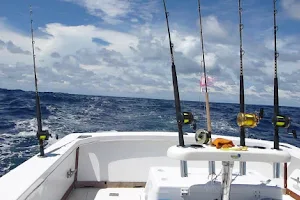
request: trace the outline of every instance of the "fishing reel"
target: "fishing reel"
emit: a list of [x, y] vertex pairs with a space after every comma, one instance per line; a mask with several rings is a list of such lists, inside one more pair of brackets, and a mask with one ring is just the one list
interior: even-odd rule
[[209, 132], [203, 129], [198, 129], [195, 134], [195, 139], [197, 143], [201, 145], [202, 144], [206, 144], [208, 143], [210, 138], [209, 136]]
[[264, 112], [263, 108], [261, 108], [259, 113], [238, 113], [237, 118], [237, 122], [238, 126], [246, 128], [252, 128], [256, 127], [259, 123], [259, 121], [263, 118], [264, 114]]
[[291, 120], [292, 121], [290, 117], [282, 115], [277, 115], [272, 118], [272, 123], [274, 127], [282, 128], [286, 128], [288, 134], [292, 134], [295, 139], [297, 139], [297, 135], [296, 130], [292, 130], [292, 133], [289, 133], [289, 128], [291, 124]]
[[289, 128], [291, 123], [291, 118], [286, 116], [280, 115], [276, 115], [278, 116], [274, 116], [272, 119], [272, 124], [277, 127], [282, 128]]
[[53, 136], [48, 132], [50, 131], [47, 130], [41, 130], [43, 131], [38, 131], [36, 135], [39, 141], [44, 141], [50, 139], [48, 138]]
[[190, 125], [191, 129], [192, 128], [195, 132], [197, 127], [196, 123], [196, 119], [195, 121], [193, 114], [190, 112], [183, 112], [180, 117], [182, 123], [186, 125]]
[[207, 131], [203, 129], [199, 129], [196, 131], [197, 127], [196, 124], [196, 120], [194, 118], [193, 114], [190, 112], [183, 112], [181, 116], [182, 116], [183, 125], [184, 124], [190, 124], [191, 128], [196, 132], [195, 134], [195, 139], [198, 144], [207, 144], [210, 140], [210, 133]]
[[[53, 138], [52, 137], [52, 136], [49, 132], [48, 130], [43, 130], [40, 132], [38, 131], [36, 135], [38, 139], [38, 140], [42, 141], [49, 140], [49, 137]], [[58, 134], [55, 134], [55, 139], [58, 140]]]
[[[39, 139], [40, 153], [40, 157], [44, 157], [45, 156], [44, 152], [44, 148], [48, 145], [48, 143], [44, 141], [49, 140], [49, 137], [53, 138], [52, 137], [52, 136], [49, 132], [48, 130], [40, 130], [42, 131], [37, 131], [37, 134], [36, 134], [38, 141]], [[59, 135], [55, 134], [55, 137], [58, 141], [58, 136]]]

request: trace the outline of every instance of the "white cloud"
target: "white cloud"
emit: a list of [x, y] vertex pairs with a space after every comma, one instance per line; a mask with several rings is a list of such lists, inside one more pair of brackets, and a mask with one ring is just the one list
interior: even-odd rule
[[203, 30], [204, 28], [204, 34], [209, 34], [211, 36], [219, 37], [224, 38], [229, 35], [227, 33], [227, 32], [225, 28], [222, 24], [219, 23], [219, 21], [216, 16], [211, 15], [207, 17], [204, 17]]
[[130, 1], [116, 0], [66, 0], [64, 1], [72, 2], [76, 3], [86, 8], [90, 14], [101, 17], [106, 17], [107, 19], [111, 19], [117, 17], [126, 15], [130, 10]]
[[102, 18], [106, 22], [112, 24], [116, 24], [122, 22], [124, 18], [130, 14], [137, 17], [130, 20], [135, 23], [138, 22], [138, 18], [146, 20], [152, 20], [152, 13], [154, 13], [157, 11], [154, 9], [157, 2], [157, 0], [146, 1], [142, 0], [133, 1], [125, 0], [63, 0], [65, 1], [75, 3], [83, 7], [87, 10], [89, 14]]
[[281, 1], [283, 7], [290, 17], [294, 18], [295, 19], [300, 19], [300, 12], [299, 14], [300, 6], [300, 2], [296, 0], [285, 0]]
[[[36, 39], [36, 45], [40, 50], [36, 51], [39, 83], [40, 90], [103, 95], [132, 96], [163, 98], [173, 98], [173, 94], [168, 36], [166, 30], [165, 21], [151, 25], [147, 23], [141, 25], [137, 23], [125, 32], [91, 25], [69, 26], [58, 23], [51, 23], [39, 28], [39, 33]], [[238, 32], [231, 33], [220, 18], [211, 15], [204, 18], [205, 57], [208, 75], [214, 76], [214, 83], [210, 90], [210, 100], [215, 101], [238, 101], [239, 95], [239, 53]], [[202, 70], [200, 66], [202, 58], [201, 45], [199, 35], [199, 31], [196, 26], [192, 31], [183, 25], [178, 28], [171, 23], [171, 34], [175, 49], [174, 56], [177, 69], [180, 91], [182, 99], [199, 100], [199, 81]], [[245, 90], [247, 103], [258, 103], [262, 101], [272, 104], [273, 86], [273, 70], [272, 39], [265, 38], [265, 41], [258, 41], [244, 42], [245, 53], [244, 60]], [[298, 68], [299, 40], [293, 37], [281, 36], [278, 43], [280, 54], [279, 61], [280, 89], [280, 96], [284, 101], [300, 99], [300, 93], [294, 90], [300, 88], [293, 85], [299, 83], [296, 73]], [[0, 48], [0, 52], [3, 57], [0, 62], [0, 85], [8, 88], [34, 89], [33, 78], [32, 59], [31, 55], [21, 54], [14, 54], [6, 48]], [[91, 12], [99, 12], [101, 16], [105, 16], [112, 19], [120, 19], [128, 14], [135, 5], [121, 6], [114, 8], [109, 8], [117, 1], [104, 2], [105, 5], [98, 5], [96, 1], [76, 1], [87, 8]], [[31, 45], [30, 36], [21, 33], [0, 20], [1, 36], [0, 46], [4, 46], [10, 41], [24, 52], [31, 51]], [[113, 9], [112, 14], [101, 11], [106, 5], [108, 9]], [[105, 42], [106, 44], [93, 42], [95, 38]], [[129, 19], [141, 19], [129, 17]]]

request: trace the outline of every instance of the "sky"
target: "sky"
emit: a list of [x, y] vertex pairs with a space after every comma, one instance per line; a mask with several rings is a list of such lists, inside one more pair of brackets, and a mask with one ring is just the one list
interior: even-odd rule
[[[32, 5], [36, 61], [39, 91], [81, 94], [136, 97], [163, 99], [174, 99], [172, 82], [171, 61], [165, 16], [162, 0], [53, 0], [49, 1], [31, 0], [24, 1], [16, 0], [1, 0], [0, 15], [0, 88], [29, 90], [34, 92], [34, 79], [31, 40], [29, 6]], [[239, 31], [238, 0], [201, 0], [201, 5], [206, 66], [208, 76], [213, 77], [213, 83], [209, 87], [209, 101], [239, 103]], [[243, 10], [242, 20], [244, 25], [243, 34], [243, 48], [245, 52], [243, 59], [246, 104], [273, 104], [274, 52], [273, 19], [273, 0], [243, 0], [242, 4]], [[197, 0], [166, 0], [172, 40], [174, 47], [174, 55], [178, 78], [180, 96], [182, 100], [204, 101], [204, 93], [200, 92], [200, 79], [203, 69], [201, 64], [202, 58]], [[300, 25], [300, 0], [277, 0], [277, 17], [278, 31], [277, 35], [279, 92], [279, 105], [300, 106], [300, 73], [299, 69], [300, 53]]]

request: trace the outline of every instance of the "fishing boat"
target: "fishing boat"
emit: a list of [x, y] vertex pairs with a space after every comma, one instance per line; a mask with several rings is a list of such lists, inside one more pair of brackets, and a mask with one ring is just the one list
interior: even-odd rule
[[[119, 132], [115, 131], [91, 133], [71, 133], [46, 148], [45, 144], [51, 135], [47, 130], [43, 130], [36, 76], [33, 33], [31, 25], [34, 70], [35, 76], [37, 115], [38, 126], [37, 137], [39, 144], [40, 152], [0, 178], [0, 200], [104, 200], [108, 199], [121, 200], [129, 199], [134, 200], [191, 200], [195, 199], [212, 200], [263, 200], [272, 199], [279, 200], [300, 199], [300, 148], [279, 141], [278, 130], [290, 126], [290, 118], [279, 113], [278, 98], [277, 61], [278, 53], [276, 49], [276, 6], [274, 1], [275, 65], [274, 88], [274, 116], [272, 120], [274, 128], [274, 141], [245, 138], [245, 129], [256, 127], [263, 115], [263, 110], [259, 113], [245, 113], [244, 107], [242, 61], [243, 50], [241, 45], [240, 51], [241, 55], [241, 111], [237, 116], [237, 123], [241, 131], [240, 137], [236, 137], [213, 134], [209, 119], [209, 111], [208, 94], [206, 89], [207, 130], [198, 130], [184, 133], [182, 127], [186, 125], [194, 125], [194, 115], [190, 112], [182, 112], [181, 110], [176, 71], [173, 54], [173, 45], [171, 41], [166, 4], [163, 0], [168, 31], [172, 66], [171, 65], [178, 132]], [[201, 30], [203, 61], [204, 55], [202, 25], [200, 24]], [[198, 0], [199, 15], [201, 23], [200, 0]], [[239, 11], [241, 20], [241, 5], [239, 0]], [[240, 19], [240, 34], [243, 27]], [[297, 132], [293, 131], [295, 137]]]

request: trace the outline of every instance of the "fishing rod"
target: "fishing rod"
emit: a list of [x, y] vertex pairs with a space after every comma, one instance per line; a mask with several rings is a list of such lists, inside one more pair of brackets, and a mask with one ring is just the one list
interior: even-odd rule
[[212, 134], [211, 119], [210, 112], [209, 97], [207, 85], [207, 79], [206, 70], [205, 59], [204, 44], [202, 24], [202, 20], [200, 4], [200, 0], [198, 0], [198, 11], [199, 15], [200, 29], [201, 47], [202, 51], [202, 59], [204, 75], [205, 94], [206, 103], [206, 107], [207, 125], [208, 137], [210, 144], [211, 145], [212, 145], [211, 132]]
[[[170, 52], [172, 65], [171, 66], [172, 74], [173, 86], [175, 103], [176, 111], [176, 117], [178, 129], [179, 142], [179, 146], [184, 147], [183, 128], [183, 124], [187, 124], [192, 122], [193, 118], [191, 114], [187, 112], [182, 114], [181, 111], [180, 100], [177, 77], [176, 69], [174, 61], [173, 48], [174, 46], [171, 40], [168, 18], [169, 13], [167, 11], [165, 0], [163, 0], [165, 14], [167, 26], [169, 41]], [[187, 165], [186, 161], [181, 161], [181, 176], [183, 177], [187, 177], [188, 172], [187, 171]]]
[[[240, 48], [240, 111], [237, 116], [237, 123], [240, 128], [240, 146], [246, 146], [245, 137], [246, 139], [245, 128], [253, 128], [257, 126], [259, 122], [259, 120], [263, 118], [264, 110], [261, 108], [259, 113], [246, 113], [245, 110], [245, 103], [244, 88], [244, 84], [243, 63], [243, 57], [245, 53], [243, 49], [243, 40], [242, 33], [244, 26], [242, 22], [242, 13], [243, 9], [242, 8], [242, 4], [241, 0], [238, 0], [239, 21], [239, 28]], [[240, 162], [240, 174], [245, 176], [246, 172], [246, 163], [244, 162]]]
[[35, 84], [36, 104], [36, 114], [38, 130], [36, 135], [39, 141], [40, 151], [40, 156], [42, 157], [46, 156], [44, 154], [44, 148], [45, 146], [44, 141], [49, 139], [49, 136], [51, 136], [48, 131], [49, 130], [43, 130], [42, 127], [42, 119], [41, 112], [40, 99], [38, 91], [37, 81], [36, 68], [35, 54], [34, 45], [35, 43], [33, 33], [33, 21], [32, 16], [33, 10], [32, 12], [32, 8], [30, 5], [30, 11], [31, 37], [32, 45], [33, 63], [34, 72]]
[[[276, 7], [276, 0], [273, 0], [273, 13], [274, 19], [273, 17], [274, 29], [274, 115], [272, 121], [272, 122], [274, 126], [274, 149], [279, 149], [279, 128], [287, 128], [287, 132], [288, 131], [291, 124], [291, 118], [287, 116], [283, 115], [280, 114], [279, 105], [278, 83], [278, 78], [277, 71], [278, 73], [277, 66], [278, 62], [277, 61], [279, 54], [277, 50], [277, 35], [278, 27], [276, 19], [277, 10]], [[294, 138], [297, 138], [296, 131], [297, 130], [292, 130], [292, 134]]]
[[[277, 67], [277, 59], [279, 55], [279, 54], [277, 51], [277, 33], [278, 27], [276, 23], [276, 16], [277, 12], [276, 7], [276, 0], [273, 0], [273, 5], [274, 13], [273, 11], [274, 19], [273, 17], [274, 27], [274, 116], [278, 116], [279, 112], [279, 105], [278, 88], [278, 84]], [[274, 128], [274, 149], [279, 149], [279, 130], [278, 126], [275, 125]]]
[[244, 26], [242, 22], [242, 10], [243, 12], [241, 0], [238, 0], [239, 20], [239, 28], [240, 48], [240, 111], [237, 116], [237, 123], [240, 128], [240, 146], [246, 146], [245, 141], [246, 136], [245, 133], [245, 128], [252, 128], [256, 127], [259, 123], [259, 121], [263, 118], [264, 112], [263, 108], [260, 108], [260, 109], [259, 113], [246, 113], [245, 108], [244, 86], [243, 62], [243, 57], [245, 53], [243, 49], [243, 42], [242, 33]]
[[[244, 94], [244, 86], [243, 69], [243, 57], [244, 53], [242, 41], [242, 32], [243, 28], [242, 19], [242, 13], [241, 0], [239, 0], [239, 27], [240, 45], [240, 113], [245, 113], [245, 109]], [[245, 146], [245, 128], [246, 127], [242, 126], [240, 128], [240, 144], [241, 146]]]
[[[212, 141], [211, 134], [212, 134], [211, 119], [210, 112], [209, 97], [207, 85], [207, 81], [206, 70], [205, 60], [204, 43], [203, 35], [202, 20], [201, 9], [200, 5], [200, 0], [198, 0], [198, 9], [200, 28], [201, 47], [202, 51], [202, 59], [204, 75], [205, 94], [206, 105], [206, 109], [207, 127], [207, 133], [206, 133], [202, 131], [196, 132], [196, 142], [198, 138], [203, 138], [203, 134], [207, 134], [207, 138], [204, 140], [207, 140], [203, 143], [208, 143], [208, 141], [210, 145], [212, 145]], [[215, 173], [215, 162], [213, 161], [209, 161], [209, 175], [214, 175]]]

